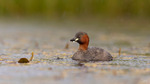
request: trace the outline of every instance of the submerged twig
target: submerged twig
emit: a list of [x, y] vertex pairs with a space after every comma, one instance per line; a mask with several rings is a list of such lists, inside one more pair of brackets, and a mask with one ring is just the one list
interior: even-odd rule
[[31, 55], [30, 60], [31, 62], [34, 56], [34, 52], [31, 53], [32, 57]]
[[69, 43], [67, 42], [64, 49], [69, 49]]

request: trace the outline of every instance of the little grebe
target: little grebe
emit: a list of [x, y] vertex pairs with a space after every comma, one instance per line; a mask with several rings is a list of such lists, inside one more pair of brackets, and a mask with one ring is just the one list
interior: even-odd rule
[[88, 47], [89, 43], [89, 38], [87, 34], [88, 33], [83, 32], [80, 32], [76, 33], [75, 37], [70, 40], [70, 41], [79, 43], [79, 48], [77, 52], [75, 52], [72, 58], [73, 60], [84, 61], [112, 61], [113, 59], [113, 58], [110, 53], [101, 48], [92, 47]]

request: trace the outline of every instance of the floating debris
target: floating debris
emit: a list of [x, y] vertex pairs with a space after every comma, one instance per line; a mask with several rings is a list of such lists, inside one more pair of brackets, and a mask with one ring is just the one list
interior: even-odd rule
[[55, 59], [60, 60], [64, 58], [62, 58], [58, 57]]
[[34, 56], [34, 52], [32, 52], [31, 55], [32, 55], [29, 61], [27, 58], [22, 58], [17, 62], [20, 63], [29, 63], [31, 60], [32, 62], [32, 60]]
[[69, 43], [67, 42], [64, 49], [69, 49]]
[[29, 63], [29, 60], [26, 58], [22, 58], [17, 62], [20, 63]]

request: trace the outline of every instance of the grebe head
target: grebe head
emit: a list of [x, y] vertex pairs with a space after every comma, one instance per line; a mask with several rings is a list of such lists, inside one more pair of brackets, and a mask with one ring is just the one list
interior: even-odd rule
[[83, 32], [79, 32], [77, 33], [76, 33], [75, 37], [70, 40], [70, 41], [79, 43], [80, 44], [88, 44], [89, 42], [89, 38], [87, 34], [88, 33]]

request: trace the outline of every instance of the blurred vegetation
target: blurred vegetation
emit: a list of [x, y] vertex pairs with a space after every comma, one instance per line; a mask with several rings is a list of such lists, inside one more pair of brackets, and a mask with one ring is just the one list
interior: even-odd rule
[[150, 15], [150, 0], [0, 0], [0, 16], [35, 16], [54, 17], [59, 17], [57, 18], [66, 17], [83, 17], [92, 16], [90, 17], [97, 16], [116, 17], [116, 16], [123, 17], [121, 16], [134, 17], [149, 17]]

